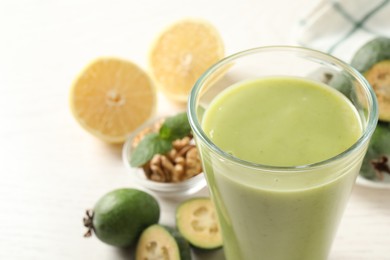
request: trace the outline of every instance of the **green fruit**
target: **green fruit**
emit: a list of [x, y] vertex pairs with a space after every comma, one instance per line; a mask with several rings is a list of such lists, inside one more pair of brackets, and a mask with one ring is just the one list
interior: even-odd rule
[[220, 227], [215, 209], [213, 204], [209, 198], [193, 198], [183, 202], [183, 203], [179, 205], [176, 211], [176, 222], [179, 232], [188, 240], [190, 244], [198, 248], [205, 249], [214, 249], [222, 247], [223, 242]]
[[86, 234], [86, 236], [91, 236], [92, 230], [100, 240], [110, 245], [121, 247], [125, 247], [133, 245], [145, 228], [158, 222], [160, 214], [160, 210], [159, 205], [155, 198], [147, 193], [136, 189], [125, 188], [123, 189], [119, 189], [109, 192], [99, 199], [94, 208], [92, 213], [87, 213], [87, 218], [84, 219], [84, 225], [90, 229]]
[[178, 231], [172, 228], [156, 224], [149, 227], [143, 231], [138, 242], [136, 249], [136, 260], [155, 260], [159, 259], [180, 260], [191, 260], [191, 254], [190, 247], [188, 243], [181, 235]]
[[373, 88], [378, 100], [379, 112], [379, 119], [383, 121], [390, 121], [390, 38], [380, 37], [368, 42], [359, 49], [355, 54], [350, 64], [362, 73]]
[[349, 78], [347, 74], [342, 72], [329, 69], [319, 68], [321, 69], [317, 69], [306, 76], [310, 79], [313, 79], [314, 81], [318, 81], [330, 86], [345, 95], [347, 98], [352, 99], [351, 96], [354, 97], [353, 92], [353, 81]]
[[355, 97], [355, 95], [353, 91], [352, 92], [354, 85], [353, 87], [353, 82], [346, 74], [340, 73], [338, 73], [334, 75], [329, 82], [329, 85], [336, 89], [337, 90], [342, 93], [348, 98], [353, 100]]
[[390, 156], [390, 123], [379, 122], [374, 132], [372, 137], [366, 154], [361, 168], [360, 174], [364, 177], [368, 179], [375, 180], [382, 180], [385, 174], [390, 174], [390, 169], [388, 160]]
[[390, 59], [390, 38], [378, 37], [368, 42], [361, 47], [359, 49], [352, 58], [351, 63], [352, 66], [362, 73], [366, 72], [373, 66], [377, 63], [381, 61]]

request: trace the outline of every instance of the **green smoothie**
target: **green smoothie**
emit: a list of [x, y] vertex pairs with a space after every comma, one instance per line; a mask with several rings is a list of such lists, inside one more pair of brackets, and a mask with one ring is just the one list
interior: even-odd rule
[[236, 163], [217, 158], [206, 149], [200, 149], [210, 189], [218, 211], [224, 236], [224, 249], [228, 260], [319, 260], [326, 259], [339, 221], [361, 163], [352, 163], [361, 159], [364, 154], [364, 148], [349, 157], [323, 167], [312, 167], [308, 169], [302, 166], [327, 160], [341, 153], [353, 145], [362, 134], [362, 125], [358, 113], [347, 98], [329, 87], [303, 79], [286, 77], [271, 77], [244, 82], [232, 86], [221, 93], [206, 110], [202, 122], [202, 128], [213, 143], [226, 152], [242, 160], [258, 164], [293, 168], [288, 172], [282, 172], [275, 168], [259, 167], [236, 167]]

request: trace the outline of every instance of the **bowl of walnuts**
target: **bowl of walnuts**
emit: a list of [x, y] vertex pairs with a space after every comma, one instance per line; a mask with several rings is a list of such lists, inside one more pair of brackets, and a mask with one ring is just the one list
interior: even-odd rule
[[124, 164], [129, 170], [135, 182], [140, 185], [163, 196], [177, 196], [189, 195], [199, 191], [206, 186], [206, 181], [203, 174], [202, 166], [199, 154], [193, 138], [186, 113], [181, 113], [174, 116], [154, 119], [141, 126], [132, 133], [124, 144], [122, 153]]

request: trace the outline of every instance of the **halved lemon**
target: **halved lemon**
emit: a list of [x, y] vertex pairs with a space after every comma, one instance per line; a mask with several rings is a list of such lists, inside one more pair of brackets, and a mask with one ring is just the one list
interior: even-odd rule
[[196, 19], [185, 19], [172, 24], [159, 35], [152, 46], [149, 55], [149, 64], [151, 75], [155, 81], [157, 86], [169, 99], [183, 103], [186, 102], [190, 91], [196, 81], [208, 67], [223, 58], [224, 54], [224, 47], [223, 42], [217, 30], [209, 23], [205, 21]]
[[70, 94], [70, 105], [72, 113], [81, 126], [94, 135], [104, 141], [111, 143], [120, 143], [124, 142], [131, 132], [149, 119], [155, 114], [157, 99], [155, 88], [149, 76], [140, 68], [132, 62], [114, 58], [99, 58], [86, 67], [74, 82]]

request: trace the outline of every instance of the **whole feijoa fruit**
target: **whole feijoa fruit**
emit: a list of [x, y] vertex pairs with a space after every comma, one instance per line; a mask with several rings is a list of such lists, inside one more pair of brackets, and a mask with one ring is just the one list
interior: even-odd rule
[[110, 245], [121, 247], [126, 247], [134, 245], [143, 230], [159, 221], [160, 213], [160, 208], [156, 198], [145, 192], [140, 190], [128, 188], [124, 188], [111, 191], [98, 200], [93, 210], [87, 211], [87, 215], [84, 219], [84, 225], [88, 228], [88, 232], [84, 236], [89, 237], [93, 233], [102, 241]]
[[386, 175], [390, 174], [390, 166], [389, 162], [390, 156], [390, 122], [379, 122], [373, 134], [366, 154], [364, 158], [360, 173], [364, 178], [379, 181], [383, 181]]

